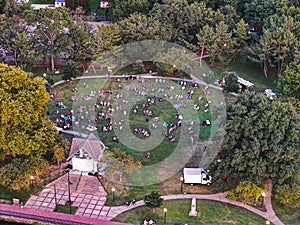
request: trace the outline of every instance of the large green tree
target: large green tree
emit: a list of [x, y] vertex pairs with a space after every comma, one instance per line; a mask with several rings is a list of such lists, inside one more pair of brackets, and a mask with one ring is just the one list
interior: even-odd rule
[[90, 7], [89, 0], [66, 0], [66, 7], [76, 12], [76, 9], [77, 11], [78, 7], [81, 7], [85, 14], [88, 14], [90, 11]]
[[262, 26], [264, 22], [265, 19], [277, 13], [280, 9], [284, 7], [286, 3], [285, 2], [284, 0], [276, 0], [278, 1], [270, 0], [263, 0], [265, 1], [257, 0], [252, 0], [245, 4], [245, 6], [244, 17], [253, 24], [257, 26]]
[[[34, 32], [36, 39], [43, 43], [45, 48], [48, 50], [48, 54], [50, 57], [51, 66], [51, 70], [54, 71], [55, 69], [55, 55], [61, 53], [65, 49], [67, 45], [64, 39], [67, 33], [67, 29], [71, 27], [74, 23], [71, 18], [68, 11], [63, 6], [58, 8], [54, 9], [49, 8], [37, 10], [28, 10], [25, 12], [26, 18], [27, 23], [34, 26], [35, 28]], [[65, 44], [65, 46], [61, 45]]]
[[268, 72], [270, 67], [274, 67], [274, 62], [273, 64], [272, 56], [274, 52], [274, 47], [272, 43], [273, 41], [272, 35], [269, 31], [265, 31], [264, 35], [260, 41], [259, 42], [252, 45], [246, 49], [248, 59], [262, 66], [265, 77], [268, 77]]
[[91, 28], [88, 24], [81, 22], [83, 23], [78, 23], [70, 28], [67, 35], [69, 37], [65, 39], [67, 43], [71, 43], [66, 49], [68, 56], [66, 60], [67, 62], [64, 71], [63, 79], [67, 80], [71, 78], [71, 77], [75, 77], [81, 74], [87, 66], [87, 62], [88, 63], [94, 58], [95, 52], [95, 48], [96, 44], [95, 43], [94, 38], [91, 34]]
[[127, 18], [119, 22], [119, 26], [121, 30], [122, 40], [123, 43], [127, 43], [137, 41], [148, 40], [152, 39], [153, 40], [163, 40], [170, 41], [170, 35], [168, 32], [167, 28], [161, 23], [157, 20], [156, 20], [151, 17], [138, 13], [133, 13]]
[[144, 199], [145, 205], [153, 210], [153, 212], [155, 212], [155, 208], [156, 208], [160, 207], [163, 203], [163, 199], [162, 199], [160, 194], [158, 192], [152, 191], [151, 193], [146, 195]]
[[34, 57], [36, 53], [34, 46], [34, 43], [29, 34], [28, 28], [16, 18], [6, 18], [6, 19], [0, 28], [0, 45], [2, 49], [5, 54], [12, 57], [14, 61], [14, 65], [18, 66], [24, 69], [27, 69], [34, 64]]
[[146, 15], [149, 11], [153, 5], [149, 0], [114, 0], [114, 2], [112, 10], [113, 18], [117, 20], [118, 21], [126, 18], [130, 16], [130, 14], [135, 13], [140, 13]]
[[49, 100], [49, 95], [45, 87], [45, 80], [40, 77], [33, 78], [32, 75], [26, 73], [20, 69], [10, 66], [4, 64], [0, 64], [0, 105], [1, 103], [0, 112], [1, 123], [0, 138], [0, 158], [3, 158], [5, 154], [9, 153], [15, 156], [44, 156], [48, 150], [53, 148], [57, 133], [53, 123], [46, 118], [46, 110], [45, 105]]
[[264, 179], [268, 178], [272, 179], [274, 185], [280, 185], [288, 183], [292, 180], [299, 168], [298, 164], [300, 155], [299, 149], [300, 131], [300, 122], [298, 117], [292, 107], [277, 100], [271, 100], [262, 94], [248, 93], [241, 94], [235, 103], [228, 106], [227, 113], [227, 120], [226, 132], [223, 144], [215, 163], [212, 165], [215, 184], [223, 190], [235, 184], [235, 181], [250, 181], [259, 184]]

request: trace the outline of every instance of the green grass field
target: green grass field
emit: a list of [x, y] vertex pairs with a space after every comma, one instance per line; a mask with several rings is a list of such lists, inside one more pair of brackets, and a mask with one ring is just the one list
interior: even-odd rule
[[[259, 67], [255, 64], [244, 59], [240, 59], [228, 65], [223, 67], [210, 67], [210, 70], [211, 69], [215, 72], [221, 73], [226, 71], [228, 72], [235, 71], [237, 75], [253, 83], [258, 91], [262, 91], [268, 88], [269, 88], [275, 91], [277, 90], [276, 86], [277, 76], [271, 73], [267, 78], [264, 76], [263, 69]], [[206, 58], [205, 62], [208, 63], [208, 61]]]
[[197, 200], [197, 207], [198, 217], [191, 217], [188, 215], [190, 210], [191, 201], [189, 198], [184, 200], [179, 200], [165, 201], [162, 207], [156, 209], [154, 214], [151, 209], [144, 206], [129, 211], [121, 214], [112, 220], [114, 221], [130, 223], [137, 225], [142, 224], [145, 219], [149, 219], [156, 220], [158, 224], [163, 224], [164, 216], [163, 208], [167, 208], [166, 221], [168, 225], [181, 224], [198, 225], [202, 224], [205, 225], [210, 224], [219, 225], [223, 225], [227, 224], [230, 225], [234, 224], [247, 225], [258, 225], [265, 224], [265, 219], [262, 218], [246, 210], [230, 205], [222, 203], [211, 201], [201, 200]]
[[62, 205], [58, 204], [55, 210], [55, 212], [63, 213], [66, 214], [75, 214], [78, 207], [72, 207], [72, 205], [70, 209], [70, 203], [67, 201], [65, 205]]
[[[59, 98], [49, 102], [48, 109], [52, 120], [58, 118], [63, 114], [72, 109], [75, 111], [83, 106], [99, 105], [100, 101], [109, 101], [116, 110], [116, 106], [126, 108], [128, 114], [129, 124], [126, 131], [126, 126], [124, 125], [125, 132], [120, 133], [119, 129], [118, 122], [125, 119], [123, 111], [116, 111], [111, 115], [114, 115], [112, 125], [115, 131], [105, 132], [102, 131], [104, 126], [110, 122], [107, 120], [101, 119], [94, 125], [99, 129], [95, 132], [105, 144], [110, 149], [117, 147], [126, 152], [131, 154], [136, 160], [140, 161], [145, 165], [154, 164], [161, 161], [170, 155], [177, 146], [177, 142], [171, 143], [167, 138], [163, 138], [162, 133], [168, 130], [162, 126], [162, 122], [157, 123], [157, 129], [152, 129], [155, 117], [160, 117], [160, 121], [165, 121], [169, 124], [172, 122], [177, 123], [176, 114], [181, 112], [186, 120], [189, 118], [193, 119], [199, 128], [199, 121], [210, 119], [209, 113], [204, 113], [204, 108], [205, 98], [198, 100], [199, 95], [204, 95], [200, 89], [195, 89], [194, 100], [191, 100], [185, 108], [179, 108], [177, 111], [173, 106], [177, 100], [169, 99], [164, 96], [166, 93], [161, 94], [164, 100], [162, 102], [156, 101], [147, 108], [143, 108], [142, 105], [147, 102], [148, 98], [152, 98], [156, 92], [147, 96], [137, 96], [129, 89], [143, 85], [139, 84], [135, 81], [121, 81], [126, 90], [118, 90], [119, 83], [111, 79], [107, 80], [91, 79], [87, 79], [84, 81], [72, 81], [72, 83], [66, 83], [53, 88], [52, 92], [57, 94]], [[137, 148], [144, 148], [148, 145], [153, 144], [153, 140], [133, 133], [134, 128], [143, 128], [151, 132], [151, 137], [160, 142], [158, 146], [150, 149], [151, 153], [151, 161], [145, 159], [146, 151], [136, 151]], [[83, 97], [98, 89], [110, 89], [114, 90], [114, 94], [105, 94], [99, 98], [94, 97], [88, 101], [83, 100]], [[211, 130], [210, 126], [205, 127], [201, 127], [200, 133], [198, 138], [204, 140], [208, 138]], [[108, 107], [100, 107], [93, 111], [84, 119], [98, 117], [99, 112], [106, 112]], [[79, 126], [73, 126], [73, 129], [85, 133], [90, 133], [85, 129], [89, 123], [82, 120]], [[178, 127], [172, 134], [178, 141], [183, 132], [182, 127]], [[177, 90], [174, 90], [174, 98], [176, 93], [185, 95], [186, 91], [181, 90], [176, 83], [170, 81], [170, 85], [175, 86]], [[147, 86], [147, 92], [149, 92], [158, 85], [149, 80]], [[121, 134], [121, 140], [123, 137], [123, 144], [113, 142], [112, 138]], [[61, 100], [67, 107], [66, 109], [59, 109], [55, 104]], [[196, 111], [191, 108], [195, 101], [200, 107], [200, 111]], [[153, 116], [147, 116], [142, 112], [145, 110], [152, 110]], [[123, 98], [115, 99], [116, 93], [123, 94]], [[139, 111], [135, 115], [133, 112], [135, 106], [139, 106]], [[77, 96], [78, 101], [74, 102], [70, 101], [72, 96]], [[77, 87], [79, 91], [75, 93], [71, 91], [73, 87]], [[134, 142], [142, 140], [142, 145], [134, 145]], [[53, 115], [54, 110], [59, 110], [59, 115]], [[129, 103], [124, 105], [122, 101], [126, 99]], [[165, 92], [167, 92], [167, 85], [165, 85]], [[147, 118], [150, 122], [145, 122]], [[86, 116], [82, 114], [80, 116]]]
[[21, 200], [19, 201], [25, 203], [30, 196], [30, 192], [29, 194], [28, 190], [15, 191], [11, 191], [2, 186], [0, 186], [0, 199], [7, 200], [12, 204], [12, 200], [13, 198], [17, 198]]
[[281, 203], [277, 200], [273, 198], [272, 199], [272, 205], [275, 212], [277, 216], [281, 219], [284, 224], [289, 225], [299, 225], [300, 223], [300, 208], [294, 208], [280, 204]]

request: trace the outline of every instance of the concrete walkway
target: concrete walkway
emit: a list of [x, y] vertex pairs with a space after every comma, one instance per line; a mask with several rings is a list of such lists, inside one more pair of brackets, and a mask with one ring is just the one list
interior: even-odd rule
[[[272, 189], [272, 184], [270, 180], [267, 182], [267, 186], [265, 190], [266, 195], [264, 203], [264, 207], [266, 208], [266, 212], [261, 211], [255, 208], [240, 202], [228, 200], [226, 197], [227, 196], [227, 192], [221, 193], [204, 195], [196, 194], [185, 194], [173, 195], [163, 196], [161, 197], [165, 200], [186, 199], [190, 199], [194, 198], [198, 199], [207, 200], [217, 201], [237, 206], [243, 208], [260, 216], [271, 222], [275, 225], [284, 225], [276, 215], [272, 207], [271, 201]], [[144, 201], [143, 200], [139, 201], [134, 205], [132, 206], [125, 206], [111, 207], [110, 214], [109, 212], [109, 217], [113, 218], [122, 213], [126, 211], [130, 210], [134, 208], [139, 207], [144, 205]]]
[[[75, 215], [98, 219], [103, 220], [111, 220], [110, 214], [111, 207], [105, 206], [107, 194], [102, 186], [99, 182], [96, 177], [92, 176], [83, 175], [75, 174], [71, 174], [69, 179], [71, 183], [70, 188], [70, 194], [72, 206], [77, 208]], [[55, 207], [55, 196], [56, 198], [57, 204], [64, 205], [69, 201], [68, 180], [67, 173], [61, 177], [46, 186], [38, 196], [32, 195], [26, 203], [24, 208], [38, 209], [44, 211], [54, 211]], [[55, 185], [56, 195], [54, 189]]]

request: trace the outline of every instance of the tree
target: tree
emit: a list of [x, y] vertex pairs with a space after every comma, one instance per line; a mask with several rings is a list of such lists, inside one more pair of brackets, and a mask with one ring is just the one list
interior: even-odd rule
[[168, 34], [167, 29], [164, 25], [157, 20], [153, 19], [153, 17], [146, 16], [142, 14], [138, 13], [133, 13], [127, 18], [123, 20], [118, 23], [121, 30], [122, 40], [122, 42], [126, 44], [127, 43], [136, 41], [149, 40], [162, 40], [169, 41], [170, 39], [170, 34]]
[[205, 51], [209, 53], [210, 45], [211, 47], [215, 39], [215, 33], [212, 27], [211, 27], [207, 25], [202, 28], [196, 36], [198, 40], [197, 45], [192, 48], [201, 54], [200, 55], [199, 62], [201, 68], [202, 66], [202, 61]]
[[151, 6], [152, 6], [151, 2], [148, 0], [114, 0], [114, 2], [112, 10], [113, 17], [118, 21], [127, 18], [133, 13], [138, 13], [146, 15], [149, 11]]
[[228, 25], [230, 30], [232, 30], [234, 29], [236, 24], [239, 20], [239, 16], [237, 15], [236, 10], [233, 6], [227, 5], [225, 5], [219, 9], [220, 11], [224, 16], [224, 22]]
[[117, 148], [115, 148], [111, 151], [107, 151], [104, 153], [103, 162], [107, 164], [108, 165], [106, 171], [108, 175], [115, 175], [117, 172], [119, 175], [119, 182], [122, 182], [122, 174], [127, 174], [136, 170], [141, 167], [141, 162], [137, 161], [135, 161], [131, 155], [129, 155]]
[[246, 49], [248, 59], [263, 66], [263, 69], [265, 77], [268, 77], [268, 73], [269, 67], [273, 67], [274, 65], [272, 61], [272, 57], [274, 50], [273, 44], [272, 43], [273, 41], [271, 33], [269, 31], [265, 31], [265, 32], [262, 38], [259, 42], [252, 45]]
[[287, 104], [291, 105], [298, 115], [299, 117], [300, 115], [300, 99], [299, 99], [295, 97], [281, 97], [281, 99], [280, 97], [281, 101]]
[[261, 196], [261, 195], [264, 190], [264, 189], [260, 187], [253, 183], [246, 181], [242, 182], [240, 182], [238, 186], [232, 191], [229, 191], [232, 193], [227, 194], [232, 198], [229, 200], [234, 200], [238, 199], [238, 200], [242, 201], [242, 203], [246, 204], [250, 202], [254, 201], [254, 203], [258, 201]]
[[286, 68], [282, 74], [279, 74], [278, 81], [278, 87], [283, 95], [287, 97], [295, 97], [299, 99], [300, 101], [300, 65], [290, 65], [290, 66]]
[[188, 6], [187, 9], [187, 23], [185, 24], [184, 37], [185, 40], [192, 44], [196, 44], [197, 40], [195, 35], [199, 33], [199, 30], [203, 30], [204, 26], [214, 27], [216, 25], [215, 24], [219, 23], [224, 20], [224, 16], [220, 11], [216, 11], [210, 8], [203, 2], [194, 2]]
[[152, 209], [155, 214], [155, 208], [156, 208], [160, 207], [163, 203], [163, 200], [158, 192], [154, 191], [150, 192], [152, 193], [146, 195], [144, 199], [145, 205], [148, 207], [152, 208]]
[[30, 155], [39, 157], [44, 156], [47, 151], [53, 149], [55, 138], [56, 140], [57, 132], [54, 125], [50, 120], [46, 118], [46, 104], [50, 98], [45, 86], [45, 80], [40, 77], [33, 78], [31, 74], [26, 73], [20, 69], [10, 66], [4, 64], [0, 64], [0, 81], [1, 85], [0, 90], [0, 115], [1, 119], [0, 140], [0, 158], [3, 158], [6, 153], [9, 153], [14, 156], [28, 156]]
[[106, 52], [111, 51], [117, 48], [121, 41], [120, 30], [119, 26], [115, 24], [110, 24], [112, 25], [102, 26], [97, 26], [97, 29], [94, 35], [96, 44], [95, 50], [98, 57], [99, 56]]
[[[299, 149], [300, 125], [299, 118], [291, 106], [276, 100], [271, 100], [262, 94], [257, 94], [248, 92], [239, 96], [236, 102], [228, 106], [227, 113], [227, 117], [226, 134], [222, 145], [222, 149], [216, 159], [216, 162], [212, 165], [215, 183], [220, 189], [226, 189], [239, 181], [249, 181], [258, 184], [264, 179], [270, 178], [275, 186], [289, 183], [293, 178], [299, 169], [297, 163], [300, 157]], [[221, 162], [217, 160], [221, 158]]]
[[68, 57], [67, 58], [67, 63], [64, 70], [65, 74], [64, 75], [64, 79], [69, 79], [77, 76], [81, 74], [87, 66], [88, 63], [94, 58], [95, 54], [95, 43], [93, 37], [89, 32], [91, 31], [91, 27], [84, 23], [79, 23], [74, 26], [70, 27], [68, 34], [68, 38], [67, 42], [71, 43], [67, 48]]
[[89, 0], [66, 0], [66, 7], [70, 9], [71, 10], [75, 11], [79, 8], [77, 7], [81, 7], [85, 14], [89, 14], [90, 10], [90, 7]]
[[207, 25], [202, 28], [196, 36], [198, 40], [197, 45], [191, 47], [201, 53], [199, 61], [202, 67], [202, 60], [205, 52], [209, 56], [210, 60], [210, 64], [213, 65], [217, 62], [225, 63], [230, 62], [233, 58], [233, 54], [235, 47], [234, 41], [231, 37], [232, 35], [230, 31], [229, 33], [228, 26], [222, 21], [215, 26], [216, 27], [211, 27]]
[[256, 26], [262, 26], [264, 22], [264, 20], [268, 18], [270, 16], [277, 14], [280, 10], [280, 9], [284, 7], [287, 1], [281, 0], [276, 1], [272, 0], [263, 0], [265, 1], [257, 0], [252, 0], [245, 4], [245, 6], [244, 17], [249, 21]]
[[268, 18], [265, 22], [266, 26], [271, 33], [272, 39], [272, 44], [274, 49], [273, 52], [273, 63], [277, 65], [278, 74], [280, 74], [287, 65], [292, 62], [297, 58], [297, 49], [295, 48], [299, 43], [300, 38], [299, 31], [299, 23], [296, 18], [290, 16], [282, 15], [275, 15]]
[[173, 42], [181, 42], [184, 36], [183, 34], [185, 29], [188, 25], [189, 22], [188, 19], [189, 16], [188, 11], [189, 4], [187, 0], [163, 0], [163, 4], [155, 4], [153, 8], [150, 13], [153, 17], [155, 21], [156, 20], [160, 22], [167, 30], [170, 36], [170, 41]]
[[33, 41], [29, 35], [29, 32], [24, 23], [21, 23], [18, 18], [14, 17], [6, 19], [2, 26], [0, 28], [0, 38], [1, 42], [0, 46], [7, 56], [8, 55], [12, 54], [14, 61], [14, 65], [18, 66], [24, 69], [29, 69], [33, 65], [34, 61], [34, 57], [36, 54]]
[[30, 157], [21, 158], [17, 158], [12, 161], [12, 162], [0, 167], [0, 185], [1, 185], [9, 189], [14, 190], [26, 189], [30, 187], [30, 176], [35, 175], [44, 175], [48, 173], [48, 163], [43, 158], [39, 157], [38, 157], [28, 156]]
[[247, 47], [247, 43], [250, 38], [248, 35], [246, 31], [247, 26], [248, 26], [246, 22], [242, 19], [236, 24], [234, 31], [234, 35], [233, 36], [235, 40], [236, 50], [235, 56], [237, 57], [242, 51], [242, 54], [245, 50], [246, 45]]
[[290, 207], [296, 208], [300, 207], [300, 173], [299, 171], [295, 177], [291, 183], [278, 186], [275, 190], [275, 198], [279, 200], [280, 202], [281, 203], [289, 206]]
[[35, 35], [36, 35], [37, 39], [44, 39], [45, 41], [44, 43], [49, 46], [42, 46], [48, 48], [48, 54], [50, 55], [51, 69], [53, 72], [55, 69], [55, 54], [60, 53], [65, 50], [61, 44], [65, 42], [61, 40], [66, 37], [67, 31], [66, 29], [70, 28], [73, 22], [67, 10], [63, 7], [58, 7], [60, 8], [52, 9], [49, 8], [37, 10], [28, 10], [25, 12], [26, 18], [27, 23], [36, 27], [34, 31]]
[[4, 9], [6, 5], [6, 0], [0, 0], [0, 14], [3, 14], [4, 13]]
[[228, 74], [227, 75], [225, 78], [225, 83], [224, 90], [229, 92], [233, 92], [237, 93], [239, 89], [238, 79], [235, 73], [233, 72], [232, 72]]

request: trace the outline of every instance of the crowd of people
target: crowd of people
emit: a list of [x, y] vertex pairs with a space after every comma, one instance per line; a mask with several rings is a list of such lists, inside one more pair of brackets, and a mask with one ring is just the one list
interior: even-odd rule
[[[176, 142], [177, 133], [175, 131], [181, 126], [183, 119], [183, 115], [177, 114], [173, 121], [167, 122], [160, 122], [160, 118], [159, 115], [155, 115], [152, 105], [163, 101], [164, 98], [173, 99], [179, 103], [173, 106], [175, 108], [186, 107], [186, 101], [193, 99], [195, 94], [195, 88], [197, 88], [197, 84], [189, 81], [178, 81], [177, 83], [180, 87], [180, 92], [176, 91], [178, 88], [168, 80], [162, 79], [155, 79], [154, 82], [137, 77], [136, 81], [139, 85], [124, 86], [120, 83], [117, 84], [117, 91], [112, 88], [108, 89], [91, 90], [89, 95], [85, 96], [92, 98], [94, 97], [98, 99], [95, 103], [90, 103], [87, 101], [76, 109], [67, 111], [65, 114], [61, 114], [59, 110], [54, 111], [54, 115], [60, 115], [60, 117], [55, 119], [54, 121], [57, 125], [65, 129], [69, 129], [73, 126], [77, 126], [83, 128], [90, 126], [100, 127], [100, 130], [104, 132], [109, 132], [119, 127], [120, 131], [123, 129], [124, 120], [117, 121], [113, 121], [112, 116], [115, 111], [119, 111], [124, 112], [124, 117], [127, 114], [126, 105], [130, 104], [130, 100], [123, 97], [123, 91], [131, 91], [135, 95], [145, 96], [146, 100], [143, 102], [133, 107], [132, 114], [139, 114], [141, 110], [143, 116], [145, 116], [146, 122], [150, 122], [148, 116], [153, 118], [150, 129], [156, 130], [159, 125], [166, 129], [162, 133], [171, 143]], [[209, 109], [210, 101], [205, 101], [203, 105], [204, 107], [201, 106], [202, 97], [201, 94], [195, 102], [192, 108], [197, 111], [203, 108], [206, 113]], [[137, 127], [133, 129], [133, 133], [146, 137], [150, 137], [151, 132], [141, 127]], [[72, 91], [77, 94], [72, 97], [72, 101], [77, 101], [78, 99], [77, 95], [81, 94], [77, 88], [73, 88]], [[60, 101], [55, 104], [61, 110], [68, 108]], [[193, 132], [193, 124], [187, 130], [191, 135]], [[202, 125], [205, 126], [209, 125], [205, 119]], [[207, 95], [209, 92], [207, 86], [204, 91]], [[90, 88], [87, 84], [83, 83], [85, 88]], [[164, 84], [163, 88], [159, 85], [155, 84]], [[120, 82], [120, 79], [116, 79], [115, 82]], [[117, 101], [117, 104], [113, 103], [113, 101]], [[57, 95], [52, 94], [53, 98]], [[128, 75], [127, 79], [131, 79]], [[112, 140], [119, 143], [119, 138], [118, 141]]]

